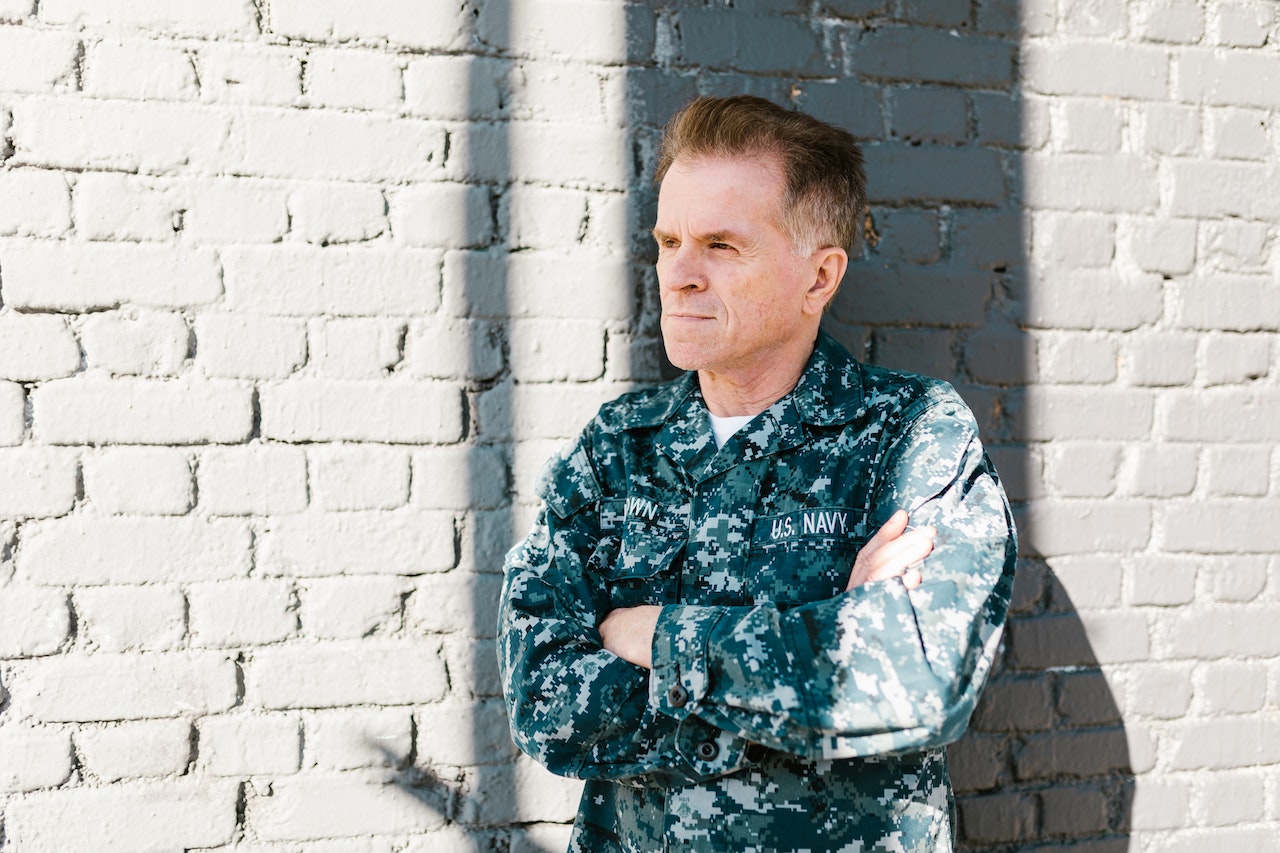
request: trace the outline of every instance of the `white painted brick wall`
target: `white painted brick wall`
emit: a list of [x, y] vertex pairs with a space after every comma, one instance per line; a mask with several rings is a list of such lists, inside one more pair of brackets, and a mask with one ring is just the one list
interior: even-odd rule
[[949, 378], [972, 403], [1021, 521], [1023, 558], [1004, 663], [953, 762], [966, 849], [1270, 850], [1280, 827], [1280, 339], [1280, 13], [1270, 0], [750, 3], [480, 0], [464, 3], [214, 0], [0, 0], [0, 851], [201, 850], [341, 853], [491, 849], [535, 853], [564, 849], [578, 789], [514, 755], [501, 714], [493, 640], [502, 553], [530, 524], [540, 464], [611, 396], [659, 377], [649, 238], [656, 128], [693, 93], [753, 91], [847, 125], [867, 144], [876, 244], [855, 261], [829, 323], [864, 358]]

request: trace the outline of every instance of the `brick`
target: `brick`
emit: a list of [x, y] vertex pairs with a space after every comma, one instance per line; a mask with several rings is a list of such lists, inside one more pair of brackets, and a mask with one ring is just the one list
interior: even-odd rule
[[1197, 450], [1194, 446], [1177, 444], [1150, 444], [1131, 448], [1123, 474], [1124, 492], [1138, 496], [1153, 497], [1168, 497], [1189, 495], [1194, 488], [1197, 480], [1198, 458]]
[[1054, 787], [1040, 793], [1042, 816], [1041, 831], [1046, 835], [1054, 836], [1065, 835], [1082, 835], [1105, 831], [1108, 827], [1108, 796], [1097, 786]]
[[470, 766], [510, 761], [515, 755], [515, 748], [509, 735], [505, 707], [501, 700], [468, 701], [447, 700], [415, 710], [414, 715], [420, 756], [427, 758], [432, 764]]
[[1189, 44], [1199, 41], [1204, 34], [1205, 28], [1204, 12], [1194, 0], [1156, 0], [1158, 1], [1138, 8], [1135, 22], [1137, 35], [1149, 41]]
[[329, 642], [290, 647], [281, 646], [256, 649], [246, 668], [246, 699], [252, 706], [274, 709], [339, 707], [353, 705], [403, 705], [438, 701], [448, 689], [447, 675], [438, 645], [417, 640], [412, 642], [365, 639], [359, 642]]
[[313, 322], [310, 331], [310, 363], [318, 374], [338, 378], [380, 378], [390, 373], [401, 360], [405, 326], [397, 322], [376, 318], [340, 318]]
[[459, 120], [495, 119], [504, 109], [505, 80], [511, 65], [510, 61], [470, 55], [466, 56], [433, 56], [413, 57], [404, 70], [404, 99], [406, 109], [412, 114], [436, 119]]
[[1259, 828], [1243, 828], [1221, 829], [1210, 831], [1190, 832], [1176, 836], [1165, 846], [1168, 853], [1194, 853], [1213, 847], [1244, 853], [1269, 853], [1274, 844], [1275, 838], [1274, 831], [1271, 827], [1266, 826]]
[[987, 451], [1001, 477], [1002, 484], [1010, 500], [1015, 501], [1023, 501], [1044, 496], [1043, 457], [1036, 449], [1023, 446], [1004, 447], [1000, 446], [988, 446]]
[[180, 314], [127, 311], [114, 311], [94, 314], [85, 319], [80, 329], [87, 365], [117, 375], [171, 376], [180, 371], [189, 353], [191, 333]]
[[1216, 559], [1210, 568], [1213, 585], [1213, 593], [1216, 600], [1232, 602], [1246, 602], [1254, 600], [1261, 594], [1267, 583], [1267, 558], [1262, 556], [1233, 556]]
[[[161, 850], [219, 846], [230, 841], [236, 829], [237, 785], [187, 780], [170, 780], [160, 783], [142, 783], [101, 788], [82, 787], [35, 793], [9, 804], [6, 813], [6, 835], [10, 843], [29, 853], [89, 853], [93, 851], [135, 849]], [[92, 832], [85, 832], [85, 825], [94, 827]], [[143, 838], [146, 848], [136, 847]]]
[[1280, 528], [1272, 523], [1278, 506], [1273, 499], [1256, 498], [1252, 499], [1216, 500], [1211, 502], [1194, 501], [1168, 505], [1163, 514], [1163, 548], [1175, 552], [1224, 553], [1258, 553], [1280, 550]]
[[67, 596], [65, 591], [28, 586], [23, 584], [8, 584], [0, 597], [0, 659], [19, 658], [52, 654], [59, 651], [70, 635], [71, 622]]
[[88, 45], [84, 62], [84, 92], [96, 98], [119, 98], [133, 100], [190, 100], [199, 96], [199, 88], [191, 55], [176, 44], [140, 39], [105, 38]]
[[852, 56], [854, 68], [859, 74], [873, 78], [908, 81], [913, 83], [930, 82], [986, 88], [1003, 88], [1013, 80], [1013, 46], [1007, 41], [979, 36], [948, 33], [942, 30], [906, 27], [885, 27], [860, 32], [857, 42], [845, 45], [846, 54]]
[[428, 575], [416, 579], [407, 617], [408, 624], [416, 631], [435, 633], [460, 633], [471, 638], [490, 638], [496, 636], [502, 577], [498, 574], [486, 574], [456, 571], [442, 574]]
[[1054, 721], [1052, 698], [1048, 681], [1043, 678], [993, 678], [985, 688], [982, 700], [971, 724], [975, 730], [985, 732], [1018, 732], [1043, 731], [1052, 728]]
[[199, 506], [209, 515], [278, 515], [301, 511], [307, 506], [307, 477], [305, 453], [301, 448], [268, 444], [254, 444], [249, 446], [228, 448], [211, 448], [198, 458], [198, 479]]
[[[505, 235], [509, 246], [521, 248], [555, 249], [581, 242], [584, 234], [590, 227], [590, 201], [597, 197], [585, 191], [551, 187], [521, 185], [516, 184], [501, 194], [497, 215], [499, 231]], [[468, 205], [465, 215], [459, 203], [465, 198], [469, 201], [471, 197], [453, 189], [457, 185], [441, 184], [416, 188], [426, 192], [427, 199], [440, 194], [440, 200], [429, 205], [458, 211], [440, 218], [446, 222], [431, 225], [420, 221], [421, 213], [411, 219], [414, 226], [457, 230], [460, 223], [468, 223], [468, 233], [480, 232], [486, 239], [477, 238], [476, 243], [486, 243], [490, 235], [487, 210], [480, 207], [479, 199]], [[466, 237], [460, 234], [451, 244], [460, 246]], [[410, 195], [410, 204], [416, 203]]]
[[369, 575], [391, 571], [407, 575], [449, 570], [456, 562], [452, 513], [418, 512], [404, 510], [397, 512], [354, 512], [315, 514], [309, 513], [271, 519], [258, 540], [258, 567], [271, 574], [304, 577], [324, 577], [342, 574]]
[[1132, 829], [1141, 830], [1173, 829], [1183, 827], [1190, 812], [1190, 789], [1186, 782], [1178, 779], [1144, 778], [1135, 779], [1135, 787], [1131, 811]]
[[1237, 4], [1223, 4], [1218, 8], [1217, 25], [1217, 41], [1222, 44], [1240, 47], [1258, 47], [1264, 44], [1275, 21], [1276, 10], [1269, 3], [1241, 3]]
[[[884, 135], [883, 99], [881, 86], [867, 85], [850, 78], [829, 82], [816, 80], [806, 81], [801, 85], [804, 96], [802, 107], [805, 112], [817, 118], [847, 129], [855, 136], [862, 139], [881, 139]], [[697, 93], [690, 93], [680, 97], [665, 114], [669, 114]]]
[[[240, 521], [181, 518], [101, 518], [73, 516], [64, 519], [30, 522], [23, 527], [21, 547], [16, 563], [19, 576], [51, 585], [68, 584], [84, 585], [122, 583], [178, 582], [243, 576], [249, 568], [250, 532]], [[138, 549], [138, 542], [147, 542], [147, 549]]]
[[444, 379], [472, 378], [481, 380], [492, 379], [506, 366], [502, 343], [504, 323], [497, 321], [475, 320], [438, 316], [426, 319], [410, 321], [406, 341], [406, 360], [410, 374], [416, 377]]
[[1063, 776], [1085, 778], [1131, 771], [1124, 727], [1109, 727], [1100, 729], [1036, 734], [1025, 737], [1022, 749], [1015, 755], [1015, 772], [1018, 780], [1051, 779]]
[[1198, 109], [1179, 104], [1159, 103], [1144, 103], [1136, 111], [1141, 135], [1140, 139], [1145, 149], [1151, 153], [1174, 155], [1190, 155], [1198, 152], [1201, 138], [1201, 117]]
[[[1024, 128], [1023, 101], [1018, 97], [1002, 92], [973, 92], [969, 98], [976, 128], [976, 141], [985, 147], [1010, 148], [1037, 148], [1035, 134], [1030, 126]], [[1029, 126], [1031, 117], [1026, 116]]]
[[528, 529], [532, 522], [532, 516], [528, 520], [530, 525], [521, 525], [522, 519], [512, 520], [513, 507], [496, 510], [468, 512], [459, 526], [459, 569], [476, 572], [492, 572], [499, 571], [514, 535], [518, 529]]
[[373, 711], [361, 709], [356, 711], [323, 711], [309, 715], [305, 724], [306, 766], [324, 770], [346, 770], [370, 767], [401, 767], [413, 752], [415, 740], [411, 715], [407, 709], [385, 709]]
[[910, 146], [886, 144], [868, 146], [864, 151], [868, 180], [868, 197], [873, 202], [891, 201], [938, 202], [995, 205], [1001, 204], [1007, 196], [1005, 181], [997, 152], [977, 147]]
[[277, 580], [253, 578], [193, 584], [187, 589], [188, 613], [192, 645], [204, 648], [222, 648], [259, 645], [277, 642], [291, 636], [298, 628], [298, 619], [291, 584]]
[[994, 789], [1008, 774], [1008, 737], [980, 735], [971, 731], [960, 740], [947, 746], [948, 764], [953, 786], [957, 793]]
[[34, 434], [42, 441], [55, 444], [129, 443], [146, 444], [193, 444], [242, 441], [249, 436], [253, 418], [250, 388], [222, 381], [188, 380], [168, 381], [144, 379], [87, 377], [53, 380], [40, 386], [32, 394]]
[[358, 12], [349, 6], [336, 0], [309, 2], [302, 0], [279, 0], [271, 5], [269, 31], [279, 36], [319, 42], [376, 41], [425, 50], [458, 50], [466, 47], [471, 31], [468, 13], [463, 8], [442, 10], [439, 14], [421, 15], [415, 5], [395, 0], [376, 0]]
[[1169, 60], [1165, 50], [1129, 44], [1063, 41], [1024, 44], [1022, 51], [1023, 82], [1031, 91], [1045, 94], [1125, 97], [1154, 101], [1165, 101], [1169, 78]]
[[112, 172], [81, 174], [75, 185], [74, 206], [77, 235], [88, 240], [139, 241], [159, 242], [172, 240], [183, 218], [180, 212], [184, 205], [171, 183]]
[[349, 779], [337, 775], [273, 780], [269, 796], [259, 795], [248, 800], [247, 823], [254, 827], [257, 837], [265, 841], [290, 841], [378, 834], [401, 835], [433, 829], [444, 823], [444, 816], [429, 808], [413, 793], [400, 784]]
[[401, 100], [401, 72], [395, 56], [368, 51], [316, 49], [308, 52], [303, 79], [303, 90], [308, 101], [314, 106], [357, 109], [394, 110]]
[[[6, 204], [0, 207], [0, 235], [51, 237], [63, 235], [71, 226], [70, 192], [65, 178], [57, 172], [35, 169], [19, 169], [0, 171], [0, 197], [6, 199]], [[0, 151], [3, 151], [4, 126], [0, 119]]]
[[75, 459], [63, 451], [50, 448], [24, 447], [0, 449], [0, 518], [41, 518], [63, 515], [70, 511], [76, 499], [77, 483], [77, 468]]
[[1045, 269], [1038, 271], [1029, 284], [1023, 311], [1023, 323], [1034, 328], [1109, 329], [1128, 331], [1152, 322], [1162, 316], [1164, 301], [1163, 284], [1160, 276], [1118, 273], [1111, 270], [1077, 270]]
[[470, 123], [454, 134], [449, 159], [443, 174], [447, 180], [467, 182], [506, 182], [518, 178], [525, 181], [622, 192], [630, 181], [628, 169], [630, 159], [624, 134], [619, 128], [589, 124], [531, 122], [525, 121], [499, 125]]
[[365, 241], [381, 235], [387, 230], [386, 201], [381, 191], [373, 187], [349, 186], [338, 184], [307, 185], [292, 192], [288, 199], [291, 232], [309, 243], [320, 245]]
[[[411, 186], [396, 193], [391, 200], [391, 227], [398, 241], [411, 246], [450, 248], [481, 247], [489, 244], [494, 238], [494, 219], [490, 191], [487, 187], [453, 183], [430, 183]], [[543, 209], [542, 213], [553, 223], [557, 221], [554, 210]], [[517, 245], [526, 245], [514, 233], [510, 238]], [[580, 199], [581, 193], [570, 193]], [[560, 246], [573, 240], [562, 240]], [[575, 228], [573, 238], [578, 235]]]
[[1173, 740], [1176, 745], [1170, 765], [1174, 770], [1221, 769], [1270, 764], [1280, 760], [1280, 723], [1273, 719], [1242, 717], [1228, 718], [1185, 724], [1174, 733]]
[[1010, 651], [1010, 666], [1016, 671], [1038, 672], [1050, 667], [1097, 666], [1097, 661], [1077, 615], [1072, 614], [1060, 614], [1010, 620], [1007, 640]]
[[1262, 664], [1241, 663], [1230, 661], [1218, 661], [1213, 666], [1204, 669], [1196, 692], [1197, 704], [1209, 715], [1248, 713], [1260, 711], [1263, 707], [1266, 697], [1267, 666]]
[[313, 446], [309, 452], [311, 474], [310, 493], [315, 505], [324, 510], [385, 510], [403, 506], [409, 498], [410, 475], [409, 456], [403, 448], [364, 445]]
[[571, 385], [539, 384], [514, 387], [506, 382], [479, 397], [477, 406], [478, 434], [490, 441], [502, 441], [513, 435], [519, 435], [523, 439], [567, 439], [577, 434], [595, 414], [603, 403], [619, 395], [623, 389], [609, 384], [586, 383]]
[[322, 314], [343, 316], [424, 314], [433, 312], [439, 304], [439, 253], [412, 249], [332, 248], [242, 247], [226, 249], [222, 254], [228, 309], [253, 313], [307, 316]]
[[1210, 110], [1209, 137], [1209, 153], [1216, 159], [1266, 160], [1272, 153], [1274, 148], [1269, 138], [1270, 113], [1262, 110], [1228, 110]]
[[516, 319], [508, 327], [511, 372], [517, 382], [585, 381], [599, 378], [604, 372], [604, 336], [598, 322], [590, 320], [540, 319]]
[[579, 782], [555, 776], [532, 760], [522, 755], [513, 764], [486, 766], [464, 771], [462, 784], [465, 798], [459, 811], [465, 820], [487, 823], [529, 822], [534, 819], [572, 823], [583, 789]]
[[1074, 214], [1042, 213], [1035, 218], [1032, 236], [1032, 254], [1038, 262], [1051, 266], [1082, 267], [1105, 267], [1110, 265], [1115, 255], [1115, 221], [1113, 217]]
[[1280, 328], [1280, 288], [1270, 276], [1247, 276], [1218, 274], [1209, 279], [1196, 279], [1179, 284], [1180, 299], [1179, 324], [1188, 328], [1221, 331], [1274, 331]]
[[[46, 101], [26, 100], [14, 106], [14, 160], [19, 163], [74, 170], [98, 168], [130, 172], [161, 173], [182, 167], [217, 168], [225, 158], [232, 121], [231, 115], [193, 105], [164, 102], [131, 102], [62, 99]], [[84, 128], [94, 128], [91, 134], [84, 133]]]
[[243, 35], [258, 35], [253, 4], [241, 0], [220, 0], [210, 3], [168, 3], [163, 0], [101, 0], [42, 0], [39, 7], [39, 16], [42, 22], [54, 25], [71, 25], [93, 28], [118, 28], [208, 36]]
[[[890, 330], [876, 330], [872, 345], [876, 363], [896, 369], [939, 377], [951, 377], [953, 370], [952, 346], [955, 338], [954, 332], [943, 330]], [[984, 378], [983, 373], [971, 369], [976, 378]]]
[[[492, 317], [591, 319], [602, 321], [628, 320], [634, 312], [632, 289], [625, 284], [631, 279], [626, 259], [614, 252], [603, 256], [593, 251], [575, 250], [571, 251], [533, 251], [510, 254], [452, 251], [445, 254], [443, 274], [444, 309], [451, 316], [477, 319]], [[577, 293], [574, 300], [564, 300], [566, 288]]]
[[1195, 390], [1171, 390], [1163, 395], [1164, 416], [1160, 432], [1169, 440], [1224, 442], [1267, 442], [1273, 439], [1273, 426], [1280, 417], [1280, 396], [1257, 390], [1225, 388], [1211, 388]]
[[76, 734], [76, 744], [85, 768], [102, 782], [108, 783], [148, 777], [174, 776], [184, 773], [192, 756], [192, 725], [184, 720], [148, 720], [127, 722], [109, 726], [81, 727]]
[[292, 105], [301, 98], [301, 59], [292, 51], [274, 47], [248, 47], [231, 43], [207, 42], [201, 46], [197, 60], [202, 98], [212, 102], [275, 105]]
[[225, 710], [236, 701], [235, 663], [216, 653], [176, 653], [141, 655], [99, 653], [91, 656], [79, 654], [43, 659], [26, 669], [21, 678], [13, 680], [13, 697], [25, 713], [43, 722], [92, 722], [152, 718], [167, 718]]
[[1268, 191], [1277, 179], [1274, 164], [1193, 160], [1180, 158], [1169, 161], [1172, 178], [1172, 192], [1168, 208], [1171, 215], [1207, 218], [1237, 217], [1256, 220], [1274, 220], [1280, 216], [1280, 198]]
[[[446, 639], [444, 646], [452, 686], [456, 694], [464, 697], [501, 699], [503, 695], [503, 682], [498, 665], [498, 649], [496, 640], [479, 640], [455, 636]], [[481, 733], [476, 733], [477, 738], [486, 737]]]
[[1061, 150], [1078, 153], [1114, 153], [1120, 151], [1125, 121], [1124, 114], [1117, 106], [1105, 103], [1097, 103], [1091, 99], [1071, 99], [1057, 105], [1053, 115], [1053, 136]]
[[112, 308], [125, 303], [148, 307], [188, 307], [212, 302], [221, 295], [217, 259], [210, 250], [138, 245], [73, 245], [42, 243], [8, 246], [0, 258], [4, 270], [3, 295], [7, 305], [22, 309], [85, 310]]
[[1049, 481], [1054, 484], [1057, 495], [1065, 497], [1107, 497], [1115, 491], [1116, 478], [1120, 460], [1120, 447], [1113, 444], [1099, 444], [1079, 442], [1058, 442], [1051, 450], [1049, 458]]
[[1180, 612], [1167, 623], [1165, 642], [1168, 655], [1203, 660], [1248, 656], [1273, 657], [1280, 648], [1280, 629], [1275, 608], [1246, 605], [1219, 605]]
[[70, 34], [54, 31], [23, 27], [0, 26], [0, 75], [6, 91], [39, 93], [75, 89], [77, 81], [76, 58], [79, 43]]
[[285, 378], [306, 360], [306, 328], [301, 320], [237, 313], [201, 313], [194, 322], [196, 341], [195, 363], [209, 376], [220, 378], [272, 379]]
[[185, 452], [171, 448], [113, 447], [82, 456], [86, 496], [100, 514], [131, 515], [182, 515], [194, 505], [193, 479], [190, 459]]
[[1163, 663], [1140, 665], [1129, 674], [1126, 698], [1126, 710], [1141, 717], [1153, 717], [1157, 719], [1176, 719], [1185, 715], [1190, 707], [1193, 687], [1189, 673]]
[[78, 633], [89, 641], [95, 649], [107, 652], [140, 651], [166, 651], [174, 649], [184, 640], [186, 633], [186, 603], [182, 593], [174, 584], [151, 586], [111, 586], [80, 589], [75, 594], [75, 608], [78, 618]]
[[1175, 91], [1181, 100], [1215, 105], [1270, 108], [1280, 107], [1280, 63], [1270, 56], [1261, 53], [1244, 51], [1219, 54], [1206, 50], [1188, 50], [1180, 53], [1176, 64]]
[[213, 180], [201, 178], [183, 184], [178, 194], [186, 209], [181, 218], [182, 231], [196, 242], [204, 244], [275, 242], [285, 234], [290, 223], [283, 189], [268, 183], [251, 179], [229, 179]]
[[1021, 391], [1018, 409], [1012, 415], [1015, 438], [1033, 441], [1043, 441], [1055, 439], [1142, 439], [1148, 437], [1152, 426], [1154, 397], [1148, 392], [1128, 389], [1116, 389], [1032, 386]]
[[301, 729], [295, 716], [287, 714], [253, 715], [236, 714], [205, 717], [199, 723], [200, 763], [212, 776], [233, 777], [260, 775], [285, 775], [298, 771], [301, 757]]
[[1144, 271], [1172, 275], [1179, 275], [1191, 272], [1195, 264], [1196, 254], [1197, 222], [1190, 220], [1152, 219], [1132, 222], [1128, 232], [1127, 247], [1132, 258]]
[[1242, 446], [1212, 447], [1207, 450], [1207, 488], [1211, 495], [1258, 497], [1265, 495], [1269, 491], [1272, 445], [1259, 446]]
[[1190, 384], [1196, 372], [1196, 338], [1184, 335], [1160, 333], [1135, 334], [1128, 350], [1126, 361], [1130, 380], [1133, 384], [1143, 386], [1185, 386]]
[[1100, 212], [1155, 212], [1160, 200], [1159, 181], [1154, 162], [1127, 155], [1062, 154], [1049, 156], [1037, 154], [1028, 156], [1024, 162], [1023, 202], [1032, 208]]
[[1000, 793], [983, 796], [968, 797], [958, 803], [960, 823], [964, 837], [970, 841], [979, 843], [1024, 842], [1035, 838], [1039, 815], [1036, 797], [1019, 793]]
[[1021, 216], [1013, 216], [1007, 211], [973, 210], [953, 210], [950, 235], [956, 261], [968, 266], [998, 271], [1011, 266], [1022, 266], [1025, 249], [1024, 242], [1024, 225]]
[[[725, 15], [716, 10], [682, 9], [680, 13], [681, 54], [686, 61], [718, 68], [730, 68], [747, 72], [780, 72], [792, 74], [814, 74], [829, 73], [834, 70], [824, 56], [822, 34], [802, 18], [745, 14]], [[575, 9], [582, 8], [582, 4], [574, 4]]]
[[1125, 574], [1127, 583], [1126, 602], [1133, 605], [1149, 605], [1168, 606], [1190, 604], [1195, 596], [1197, 569], [1197, 562], [1189, 560], [1162, 556], [1138, 557], [1128, 563]]
[[403, 181], [430, 178], [437, 174], [445, 154], [445, 133], [439, 126], [414, 119], [331, 112], [322, 110], [281, 111], [250, 110], [242, 116], [239, 129], [243, 136], [243, 145], [236, 159], [236, 171], [246, 175], [310, 179], [338, 179], [350, 181]]
[[989, 273], [937, 266], [924, 267], [908, 265], [856, 267], [848, 276], [830, 311], [836, 320], [852, 324], [936, 326], [941, 327], [978, 327], [984, 324], [985, 305], [992, 289], [993, 277]]
[[264, 387], [261, 391], [262, 433], [265, 438], [287, 441], [369, 441], [393, 443], [449, 443], [461, 440], [463, 433], [462, 392], [456, 384], [443, 382], [324, 380], [300, 379]]
[[1211, 334], [1203, 336], [1201, 367], [1200, 372], [1205, 385], [1237, 384], [1267, 376], [1271, 366], [1271, 342], [1263, 338], [1239, 335], [1220, 335]]
[[1212, 825], [1229, 827], [1244, 823], [1253, 823], [1263, 820], [1265, 811], [1265, 786], [1261, 777], [1236, 774], [1227, 776], [1214, 774], [1201, 782], [1201, 800], [1203, 812], [1207, 817], [1207, 822]]
[[1057, 556], [1051, 562], [1051, 572], [1048, 577], [1051, 611], [1069, 613], [1081, 608], [1088, 610], [1118, 607], [1121, 603], [1121, 578], [1116, 558], [1086, 554], [1072, 556]]
[[403, 603], [410, 585], [400, 577], [375, 575], [367, 577], [316, 578], [306, 581], [300, 592], [302, 626], [307, 635], [330, 639], [358, 639], [377, 633], [391, 633], [398, 629], [402, 621]]
[[69, 779], [72, 767], [72, 751], [69, 733], [47, 728], [20, 729], [12, 725], [0, 730], [0, 753], [6, 757], [0, 769], [0, 793], [20, 793], [58, 787]]
[[[518, 120], [567, 121], [591, 124], [609, 120], [607, 104], [615, 97], [626, 103], [628, 85], [619, 77], [605, 77], [598, 66], [583, 65], [529, 58], [514, 65], [506, 77], [507, 95], [506, 99], [507, 115]], [[625, 120], [620, 114], [612, 123]]]
[[881, 238], [873, 250], [876, 255], [887, 259], [922, 264], [936, 263], [942, 258], [941, 224], [938, 214], [933, 210], [886, 208], [875, 212], [875, 222]]
[[1047, 556], [1067, 555], [1097, 551], [1122, 551], [1144, 547], [1149, 540], [1151, 527], [1151, 508], [1144, 503], [1129, 501], [1116, 501], [1105, 506], [1095, 501], [1077, 499], [1039, 503], [1028, 507], [1020, 513], [1019, 530], [1025, 531], [1022, 537], [1024, 552]]
[[1205, 223], [1202, 229], [1205, 245], [1205, 255], [1208, 262], [1221, 268], [1233, 270], [1260, 267], [1266, 264], [1268, 256], [1268, 227], [1263, 223], [1227, 221]]

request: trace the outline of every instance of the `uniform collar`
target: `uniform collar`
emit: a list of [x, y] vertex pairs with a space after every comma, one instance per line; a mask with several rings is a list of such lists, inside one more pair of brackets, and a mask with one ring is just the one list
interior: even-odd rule
[[707, 410], [693, 372], [686, 373], [630, 410], [623, 420], [623, 429], [660, 428], [655, 438], [656, 447], [701, 480], [744, 461], [777, 453], [804, 443], [803, 424], [832, 427], [852, 420], [863, 407], [861, 366], [845, 349], [825, 332], [820, 331], [814, 350], [795, 388], [737, 433], [718, 451], [714, 444]]

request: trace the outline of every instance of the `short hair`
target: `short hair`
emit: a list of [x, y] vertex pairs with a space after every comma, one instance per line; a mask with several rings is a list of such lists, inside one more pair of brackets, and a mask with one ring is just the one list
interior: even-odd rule
[[696, 98], [671, 117], [664, 129], [655, 180], [659, 185], [676, 159], [711, 157], [776, 157], [784, 172], [784, 190], [778, 225], [790, 238], [797, 254], [807, 255], [818, 248], [837, 246], [852, 254], [860, 236], [866, 212], [866, 181], [861, 148], [850, 132], [800, 112], [790, 111], [757, 96], [740, 95], [723, 98], [705, 96]]

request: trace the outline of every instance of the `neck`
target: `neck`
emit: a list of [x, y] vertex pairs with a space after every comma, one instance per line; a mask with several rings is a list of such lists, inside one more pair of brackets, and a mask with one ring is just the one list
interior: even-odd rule
[[721, 417], [756, 415], [778, 401], [795, 387], [813, 350], [814, 343], [811, 339], [806, 347], [796, 349], [794, 353], [778, 353], [765, 364], [746, 369], [715, 372], [699, 369], [698, 376], [703, 398], [711, 414]]

